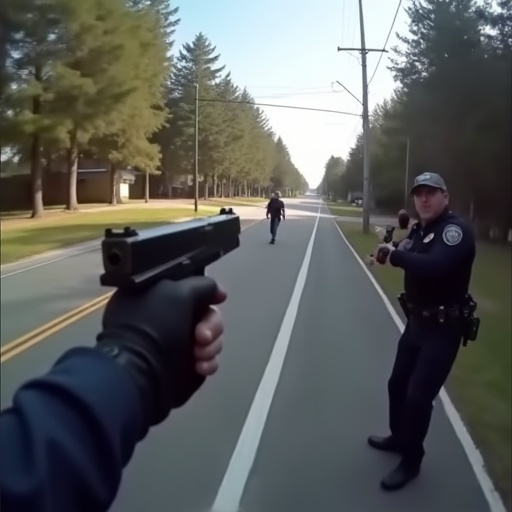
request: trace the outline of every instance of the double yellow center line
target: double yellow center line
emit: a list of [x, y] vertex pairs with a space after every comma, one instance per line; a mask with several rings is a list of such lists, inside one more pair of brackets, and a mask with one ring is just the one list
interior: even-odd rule
[[1, 347], [0, 356], [0, 363], [3, 363], [13, 357], [24, 351], [49, 336], [105, 305], [113, 292], [109, 292], [86, 304], [72, 311], [65, 314], [29, 333]]
[[[53, 334], [104, 306], [114, 292], [111, 291], [84, 305], [57, 318], [50, 322], [45, 324], [31, 332], [12, 341], [1, 347], [0, 352], [0, 365]], [[262, 221], [258, 220], [242, 228], [242, 232], [249, 227]]]

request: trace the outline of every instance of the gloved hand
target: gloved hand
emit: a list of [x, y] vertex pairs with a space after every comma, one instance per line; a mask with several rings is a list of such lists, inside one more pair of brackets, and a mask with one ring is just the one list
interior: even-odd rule
[[408, 251], [412, 248], [413, 242], [413, 241], [407, 238], [405, 238], [398, 244], [397, 249], [397, 250]]
[[[150, 425], [155, 425], [163, 421], [173, 408], [177, 408], [185, 404], [204, 382], [205, 378], [212, 370], [204, 359], [214, 359], [221, 347], [220, 343], [212, 345], [222, 335], [223, 325], [218, 313], [212, 314], [211, 305], [223, 302], [227, 295], [219, 289], [215, 281], [207, 277], [192, 277], [178, 282], [163, 280], [141, 294], [130, 294], [117, 290], [107, 304], [104, 312], [102, 324], [103, 329], [97, 338], [97, 348], [107, 354], [128, 371], [135, 381], [148, 412]], [[211, 331], [210, 341], [206, 331]]]
[[392, 243], [386, 243], [382, 244], [379, 244], [377, 250], [376, 254], [375, 259], [376, 262], [382, 265], [386, 263], [388, 259], [390, 253], [395, 249]]

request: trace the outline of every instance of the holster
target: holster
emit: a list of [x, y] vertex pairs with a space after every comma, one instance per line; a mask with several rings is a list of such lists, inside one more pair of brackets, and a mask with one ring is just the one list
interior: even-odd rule
[[409, 319], [410, 313], [406, 298], [405, 292], [401, 292], [397, 297], [398, 302], [406, 318]]

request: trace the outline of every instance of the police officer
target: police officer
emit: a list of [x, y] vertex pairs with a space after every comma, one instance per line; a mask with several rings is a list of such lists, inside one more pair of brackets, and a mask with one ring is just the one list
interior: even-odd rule
[[467, 311], [468, 291], [475, 253], [475, 239], [470, 225], [448, 209], [449, 196], [444, 181], [440, 175], [433, 173], [424, 173], [416, 178], [411, 193], [420, 220], [412, 226], [408, 236], [396, 246], [391, 243], [380, 245], [378, 250], [383, 252], [392, 266], [403, 269], [405, 293], [401, 295], [400, 302], [408, 319], [403, 333], [399, 341], [392, 373], [388, 383], [390, 435], [384, 437], [370, 436], [367, 441], [372, 448], [397, 453], [402, 457], [398, 466], [381, 481], [381, 487], [386, 490], [399, 490], [419, 474], [424, 452], [423, 443], [428, 431], [434, 402], [449, 374], [458, 352], [464, 334], [465, 322], [462, 311]]
[[285, 220], [285, 207], [283, 202], [280, 198], [279, 192], [275, 192], [273, 196], [267, 205], [266, 216], [268, 220], [270, 216], [270, 229], [271, 237], [270, 244], [275, 244], [277, 232], [281, 219]]
[[0, 507], [3, 512], [103, 512], [109, 509], [118, 491], [123, 470], [132, 457], [136, 444], [146, 437], [149, 428], [164, 421], [172, 410], [185, 404], [203, 383], [206, 377], [215, 373], [218, 367], [217, 356], [221, 352], [222, 318], [212, 305], [222, 303], [226, 296], [209, 277], [195, 277], [178, 282], [162, 281], [141, 296], [126, 296], [116, 291], [106, 306], [96, 346], [74, 348], [64, 353], [49, 372], [22, 385], [15, 393], [12, 407], [1, 412], [0, 419]]

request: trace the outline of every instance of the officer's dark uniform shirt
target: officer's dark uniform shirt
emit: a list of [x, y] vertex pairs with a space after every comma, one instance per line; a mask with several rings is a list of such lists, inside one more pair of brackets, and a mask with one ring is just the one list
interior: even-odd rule
[[0, 487], [2, 512], [103, 512], [109, 509], [119, 488], [123, 469], [131, 458], [136, 444], [146, 436], [148, 428], [138, 390], [124, 370], [107, 356], [92, 348], [74, 348], [64, 354], [48, 374], [28, 382], [14, 394], [13, 406], [0, 414]]
[[272, 218], [276, 218], [280, 220], [282, 215], [282, 211], [285, 207], [283, 201], [279, 199], [274, 197], [275, 198], [271, 198], [267, 206], [267, 214], [269, 214]]
[[422, 227], [419, 222], [414, 224], [406, 238], [412, 240], [412, 246], [408, 251], [398, 250], [392, 251], [389, 257], [390, 265], [404, 269], [404, 287], [407, 300], [411, 305], [427, 307], [459, 305], [463, 303], [469, 288], [472, 267], [476, 253], [474, 233], [470, 225], [447, 208], [438, 218]]

